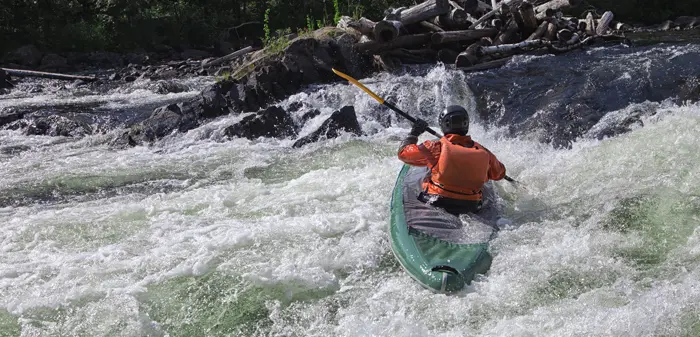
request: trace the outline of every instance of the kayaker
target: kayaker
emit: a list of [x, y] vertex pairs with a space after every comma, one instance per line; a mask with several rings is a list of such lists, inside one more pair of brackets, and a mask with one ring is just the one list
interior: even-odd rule
[[472, 140], [468, 134], [469, 128], [469, 116], [466, 110], [461, 106], [453, 105], [444, 109], [439, 118], [441, 128], [444, 136], [438, 140], [428, 140], [417, 146], [418, 137], [428, 128], [428, 123], [419, 118], [400, 146], [398, 154], [399, 159], [407, 164], [415, 166], [426, 166], [431, 168], [431, 172], [425, 179], [423, 183], [423, 190], [417, 199], [445, 209], [450, 213], [457, 214], [476, 212], [481, 208], [483, 194], [482, 190], [484, 183], [490, 180], [502, 180], [506, 174], [506, 170], [503, 164], [488, 150], [478, 143]]

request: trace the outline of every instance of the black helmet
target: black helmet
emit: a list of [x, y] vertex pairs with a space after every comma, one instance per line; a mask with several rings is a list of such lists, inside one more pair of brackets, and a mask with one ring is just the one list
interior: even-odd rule
[[470, 124], [469, 116], [466, 110], [462, 106], [452, 105], [445, 108], [439, 116], [439, 120], [442, 131], [445, 134], [454, 134], [467, 135], [469, 130], [469, 122]]

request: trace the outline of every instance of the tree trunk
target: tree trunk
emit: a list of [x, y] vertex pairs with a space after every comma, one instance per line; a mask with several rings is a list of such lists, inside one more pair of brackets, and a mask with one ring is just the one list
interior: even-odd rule
[[536, 17], [539, 21], [552, 14], [548, 15], [547, 10], [557, 11], [566, 9], [578, 6], [583, 0], [553, 0], [536, 7], [535, 6]]
[[400, 36], [393, 40], [385, 43], [374, 41], [362, 42], [355, 45], [358, 52], [373, 54], [378, 54], [390, 51], [391, 50], [401, 48], [417, 49], [431, 42], [431, 33], [426, 33], [424, 34], [404, 35]]
[[486, 62], [472, 66], [466, 67], [459, 67], [457, 68], [465, 72], [469, 72], [487, 70], [495, 68], [498, 68], [506, 64], [513, 57], [508, 57], [506, 58], [500, 59]]
[[422, 21], [418, 24], [422, 27], [432, 32], [444, 32], [444, 29], [433, 23], [426, 21]]
[[524, 28], [523, 35], [528, 35], [533, 33], [538, 27], [538, 23], [535, 14], [534, 8], [532, 4], [526, 1], [521, 4], [519, 11], [522, 18]]
[[545, 39], [551, 41], [555, 40], [557, 31], [557, 27], [556, 25], [552, 23], [548, 23], [548, 26], [544, 36]]
[[452, 29], [466, 29], [471, 23], [468, 21], [469, 17], [466, 11], [461, 9], [455, 8], [448, 13], [437, 17], [436, 22], [440, 27]]
[[549, 25], [549, 23], [545, 21], [541, 23], [537, 29], [526, 39], [526, 41], [537, 40], [542, 38], [546, 32]]
[[606, 11], [602, 16], [596, 28], [596, 34], [599, 35], [603, 35], [609, 28], [613, 18], [613, 13], [609, 11]]
[[465, 51], [459, 54], [455, 61], [455, 65], [457, 68], [468, 67], [474, 66], [480, 62], [481, 56], [479, 53], [480, 48], [484, 45], [482, 41], [479, 41], [474, 43], [467, 47]]
[[453, 50], [448, 48], [444, 48], [444, 49], [439, 50], [437, 57], [439, 61], [445, 64], [451, 64], [455, 63], [459, 53]]
[[53, 79], [62, 80], [73, 80], [94, 81], [98, 79], [93, 76], [86, 76], [72, 75], [53, 73], [34, 71], [28, 70], [24, 70], [5, 68], [0, 68], [0, 71], [4, 71], [7, 75], [11, 76], [20, 77], [36, 77]]
[[521, 36], [520, 31], [516, 23], [512, 20], [509, 24], [507, 28], [502, 33], [498, 35], [494, 41], [494, 45], [507, 44], [518, 42], [521, 40]]
[[449, 12], [451, 8], [449, 4], [448, 0], [429, 0], [405, 10], [400, 13], [400, 20], [403, 25], [407, 25], [420, 22]]
[[586, 34], [590, 36], [596, 36], [595, 21], [593, 14], [589, 12], [586, 17]]
[[414, 50], [402, 49], [398, 49], [387, 52], [383, 55], [398, 59], [404, 64], [419, 64], [434, 63], [436, 62], [437, 52], [431, 49]]
[[206, 60], [202, 62], [202, 67], [210, 67], [218, 65], [227, 62], [229, 62], [237, 58], [245, 55], [253, 51], [255, 49], [251, 46], [247, 47], [227, 55], [220, 58], [214, 59], [206, 62]]
[[534, 40], [530, 41], [525, 41], [513, 44], [508, 44], [493, 46], [481, 47], [478, 52], [481, 55], [489, 55], [499, 53], [510, 53], [517, 50], [528, 48], [540, 48], [545, 46], [549, 44], [549, 43], [542, 40]]
[[359, 32], [364, 35], [371, 36], [373, 35], [373, 30], [376, 24], [376, 23], [366, 18], [362, 17], [358, 20], [355, 20], [349, 17], [343, 17], [338, 25], [340, 28], [344, 28], [346, 26], [355, 30]]
[[401, 22], [397, 21], [384, 20], [377, 22], [373, 29], [373, 34], [376, 41], [381, 42], [388, 42], [393, 40], [397, 38], [400, 34], [400, 30], [402, 26]]
[[495, 29], [477, 29], [473, 30], [449, 31], [438, 33], [433, 33], [431, 38], [432, 42], [436, 44], [440, 44], [450, 42], [460, 41], [477, 40], [483, 37], [491, 37], [495, 36], [499, 32]]

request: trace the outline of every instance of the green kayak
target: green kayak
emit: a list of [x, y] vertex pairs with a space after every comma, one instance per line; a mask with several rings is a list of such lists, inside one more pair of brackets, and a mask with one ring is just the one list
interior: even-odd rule
[[427, 168], [404, 165], [398, 176], [393, 192], [391, 204], [391, 218], [390, 231], [392, 251], [406, 272], [423, 286], [436, 292], [445, 293], [460, 291], [473, 280], [476, 274], [486, 273], [491, 265], [492, 257], [488, 250], [488, 244], [497, 230], [496, 221], [498, 214], [492, 184], [488, 183], [484, 189], [484, 206], [478, 214], [463, 215], [458, 217], [447, 212], [440, 208], [418, 201], [417, 196], [420, 192], [421, 182], [428, 172]]

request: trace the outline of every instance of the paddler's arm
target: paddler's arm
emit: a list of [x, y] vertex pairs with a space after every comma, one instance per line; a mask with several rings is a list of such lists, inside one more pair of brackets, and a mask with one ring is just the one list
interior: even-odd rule
[[501, 163], [493, 153], [482, 145], [476, 142], [474, 142], [476, 146], [485, 150], [489, 155], [489, 169], [487, 174], [489, 180], [500, 180], [506, 177], [506, 170], [505, 166]]
[[430, 140], [420, 145], [416, 145], [419, 137], [428, 127], [427, 122], [419, 118], [414, 124], [409, 134], [402, 142], [399, 148], [398, 155], [400, 160], [407, 164], [415, 166], [428, 166], [431, 158], [428, 158], [430, 153]]

